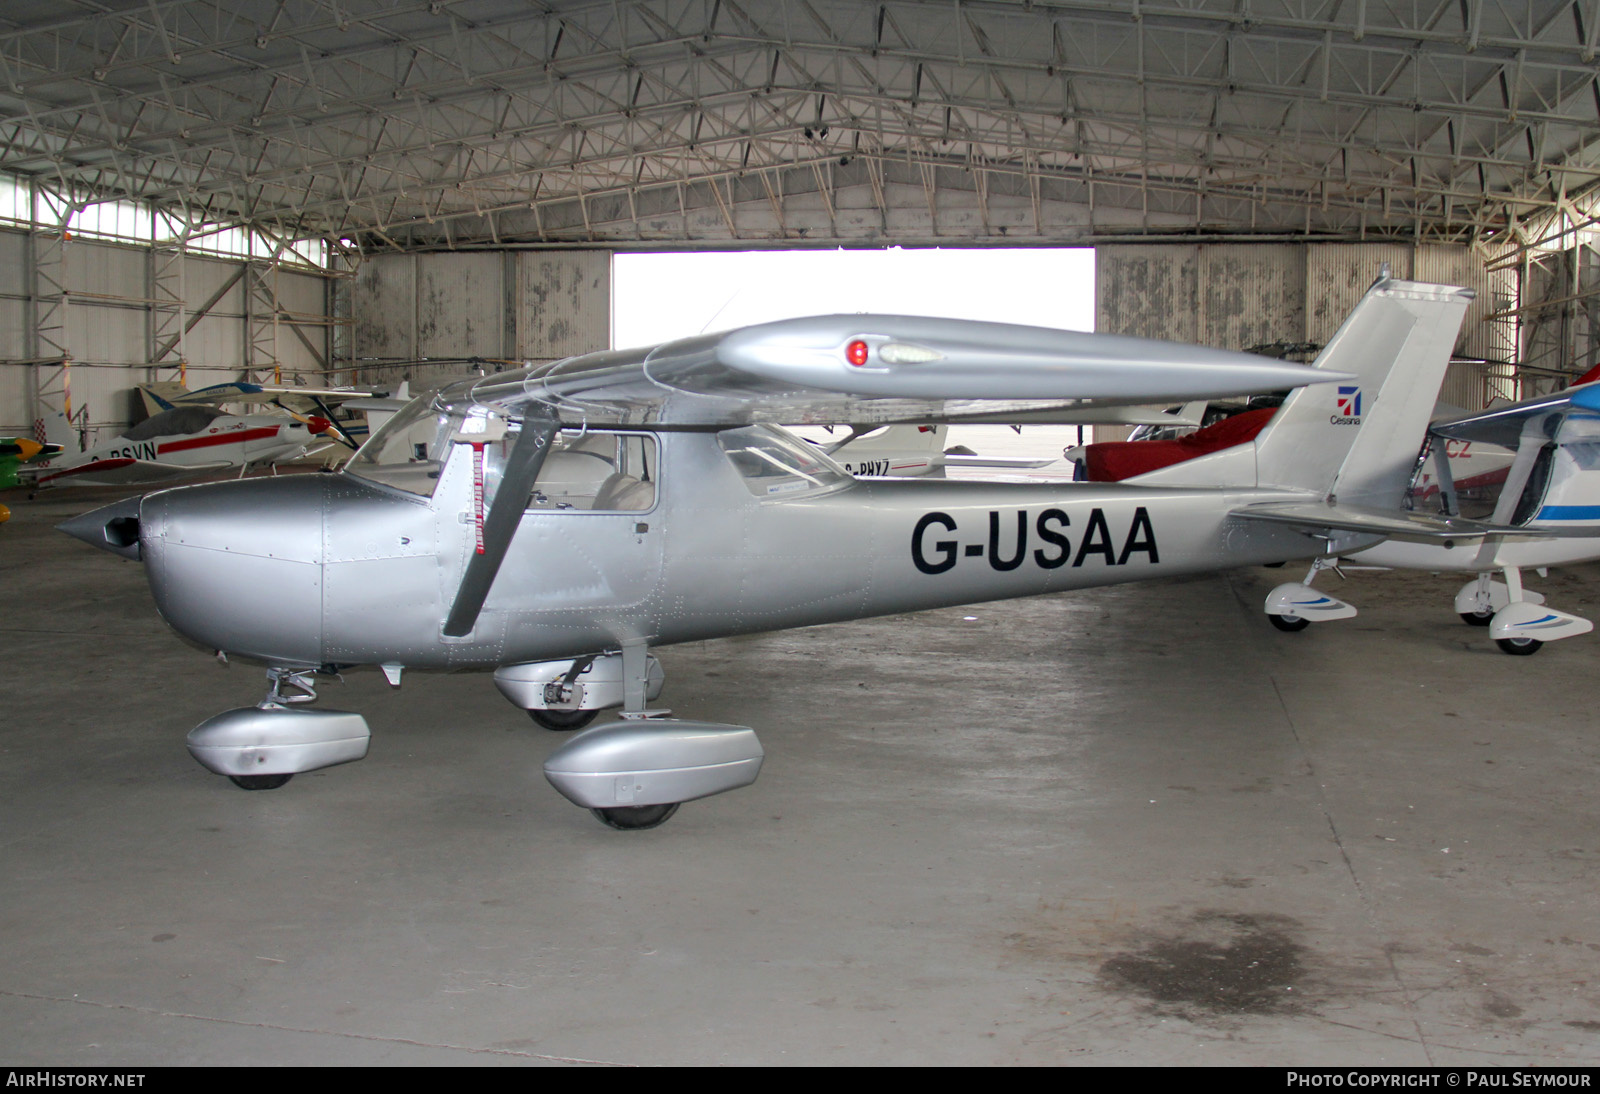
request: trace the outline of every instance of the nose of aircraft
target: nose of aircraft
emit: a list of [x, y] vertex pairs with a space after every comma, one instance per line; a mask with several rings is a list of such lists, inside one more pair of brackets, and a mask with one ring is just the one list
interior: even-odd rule
[[323, 517], [330, 477], [311, 474], [216, 483], [164, 491], [144, 498], [138, 510], [137, 539], [158, 610], [177, 631], [204, 646], [280, 664], [317, 664], [322, 663]]

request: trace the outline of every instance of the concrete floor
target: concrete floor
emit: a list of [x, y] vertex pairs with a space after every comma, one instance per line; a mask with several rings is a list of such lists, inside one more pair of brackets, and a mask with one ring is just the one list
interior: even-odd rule
[[[1455, 579], [1408, 573], [1325, 579], [1363, 615], [1284, 636], [1258, 610], [1267, 589], [1297, 572], [1257, 570], [663, 649], [668, 705], [684, 716], [755, 725], [769, 757], [756, 786], [688, 806], [658, 831], [615, 833], [554, 794], [539, 767], [560, 740], [506, 704], [486, 677], [409, 675], [398, 692], [369, 670], [324, 688], [323, 705], [363, 711], [375, 731], [368, 760], [298, 777], [281, 791], [246, 793], [200, 768], [183, 750], [183, 733], [212, 713], [258, 700], [265, 680], [256, 665], [222, 666], [178, 640], [155, 615], [140, 568], [49, 531], [52, 524], [112, 495], [65, 492], [33, 504], [13, 496], [14, 519], [0, 528], [0, 625], [7, 639], [0, 752], [0, 1062], [8, 1064], [1181, 1064], [1592, 1065], [1600, 1061], [1600, 836], [1593, 685], [1599, 638], [1570, 639], [1529, 658], [1507, 658], [1450, 612]], [[1567, 611], [1600, 614], [1600, 566], [1531, 581]]]

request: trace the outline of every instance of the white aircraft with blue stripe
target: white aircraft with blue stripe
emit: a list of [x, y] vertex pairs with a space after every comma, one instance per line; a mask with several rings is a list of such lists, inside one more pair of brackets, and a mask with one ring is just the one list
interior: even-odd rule
[[[1456, 595], [1456, 610], [1467, 623], [1487, 627], [1501, 649], [1510, 654], [1533, 654], [1546, 642], [1592, 632], [1593, 622], [1546, 606], [1542, 595], [1523, 586], [1522, 571], [1600, 559], [1600, 382], [1592, 382], [1550, 395], [1431, 424], [1428, 435], [1436, 453], [1449, 441], [1486, 443], [1514, 450], [1515, 456], [1490, 522], [1531, 532], [1549, 530], [1549, 537], [1487, 538], [1473, 541], [1424, 543], [1393, 540], [1344, 557], [1355, 564], [1476, 574]], [[1357, 609], [1308, 586], [1318, 571], [1335, 565], [1329, 558], [1315, 562], [1304, 584], [1280, 586], [1269, 599], [1266, 610], [1281, 629], [1298, 629], [1310, 621], [1353, 617]], [[1447, 460], [1436, 460], [1445, 515], [1457, 515], [1460, 507]]]

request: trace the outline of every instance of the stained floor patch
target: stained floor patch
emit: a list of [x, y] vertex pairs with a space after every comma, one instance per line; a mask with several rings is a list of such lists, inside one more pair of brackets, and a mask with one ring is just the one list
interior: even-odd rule
[[1115, 990], [1142, 995], [1155, 1003], [1222, 1015], [1283, 1014], [1305, 1008], [1306, 949], [1293, 937], [1299, 925], [1289, 917], [1200, 911], [1174, 933], [1151, 936], [1136, 950], [1117, 954], [1103, 962], [1098, 970], [1103, 984]]

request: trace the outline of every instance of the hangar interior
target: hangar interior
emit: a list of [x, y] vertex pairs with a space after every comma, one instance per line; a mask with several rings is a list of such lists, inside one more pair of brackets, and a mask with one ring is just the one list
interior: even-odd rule
[[[1596, 1062], [1593, 783], [1581, 639], [1522, 664], [1433, 627], [1416, 575], [1365, 575], [1374, 622], [1294, 646], [1259, 631], [1260, 573], [1117, 589], [669, 650], [680, 685], [706, 709], [766, 708], [792, 760], [693, 823], [617, 841], [538, 799], [526, 754], [545, 747], [463, 676], [420, 681], [395, 698], [370, 674], [349, 685], [396, 722], [401, 749], [310, 783], [310, 799], [227, 795], [178, 752], [175, 735], [249, 685], [236, 670], [188, 687], [197, 657], [155, 618], [134, 567], [58, 549], [48, 526], [90, 506], [61, 492], [17, 509], [0, 545], [12, 646], [5, 917], [13, 955], [0, 988], [0, 1050], [19, 1062], [715, 1063], [720, 1062]], [[1476, 291], [1443, 397], [1466, 409], [1553, 391], [1600, 364], [1600, 6], [1591, 0], [879, 0], [141, 0], [13, 0], [0, 15], [0, 436], [29, 435], [63, 412], [87, 441], [115, 434], [141, 414], [132, 385], [150, 380], [376, 385], [459, 374], [463, 358], [536, 363], [608, 347], [611, 255], [626, 251], [828, 247], [1094, 247], [1097, 330], [1230, 348], [1325, 341], [1380, 269]], [[1198, 953], [1270, 967], [1308, 1001], [1287, 1003], [1262, 986], [1164, 997], [1154, 970]], [[1592, 568], [1550, 576], [1572, 604], [1600, 596]]]

